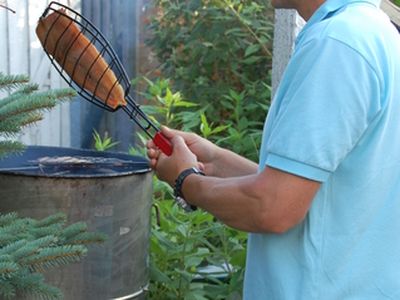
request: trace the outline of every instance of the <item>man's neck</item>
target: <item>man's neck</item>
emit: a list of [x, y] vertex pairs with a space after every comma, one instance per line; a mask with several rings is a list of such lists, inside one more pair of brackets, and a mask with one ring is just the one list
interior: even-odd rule
[[307, 22], [314, 13], [326, 0], [311, 0], [305, 1], [307, 0], [301, 0], [303, 1], [299, 1], [299, 3], [297, 7], [295, 8], [301, 17]]

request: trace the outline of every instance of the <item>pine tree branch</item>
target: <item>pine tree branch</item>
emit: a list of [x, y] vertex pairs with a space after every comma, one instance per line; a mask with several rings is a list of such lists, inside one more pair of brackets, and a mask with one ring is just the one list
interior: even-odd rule
[[60, 235], [60, 238], [65, 241], [67, 242], [71, 239], [75, 237], [77, 235], [81, 233], [83, 233], [87, 231], [87, 227], [86, 223], [82, 222], [77, 222], [63, 229], [63, 230]]
[[19, 99], [21, 97], [29, 95], [38, 90], [38, 85], [36, 84], [25, 84], [20, 87], [20, 88], [9, 95], [0, 100], [0, 108]]
[[2, 214], [0, 214], [0, 226], [4, 226], [17, 220], [18, 218], [18, 214], [14, 212], [10, 212], [12, 213]]
[[12, 261], [12, 256], [7, 254], [5, 255], [0, 255], [0, 262], [7, 262]]
[[39, 85], [34, 83], [29, 83], [22, 86], [22, 87], [15, 91], [15, 94], [19, 95], [26, 94], [31, 94], [39, 89]]
[[102, 243], [103, 243], [107, 240], [107, 236], [105, 234], [99, 233], [88, 232], [85, 232], [78, 234], [74, 237], [66, 241], [69, 244], [78, 245], [85, 245], [97, 243], [97, 244]]
[[35, 112], [30, 112], [32, 113], [27, 113], [22, 115], [18, 115], [10, 116], [6, 118], [1, 122], [0, 123], [0, 135], [7, 137], [11, 137], [16, 135], [17, 134], [25, 127], [39, 121], [43, 119], [43, 115], [39, 113]]
[[23, 297], [26, 299], [31, 299], [33, 295], [37, 296], [33, 298], [55, 300], [63, 298], [60, 290], [59, 289], [49, 285], [44, 282], [45, 279], [43, 275], [39, 273], [32, 273], [26, 270], [19, 271], [19, 274], [10, 281], [17, 291], [17, 297]]
[[[37, 92], [38, 88], [37, 84], [28, 83], [29, 79], [27, 75], [5, 75], [0, 72], [0, 90], [5, 90], [10, 91], [16, 89], [12, 94], [0, 100], [0, 138], [11, 138], [17, 135], [24, 127], [42, 120], [43, 116], [43, 112], [52, 108], [60, 101], [64, 101], [73, 97], [77, 94], [71, 89], [60, 89], [43, 92]], [[0, 143], [0, 159], [12, 152], [21, 152], [24, 148], [22, 143], [15, 141], [3, 140]]]
[[15, 298], [16, 294], [16, 290], [15, 288], [7, 279], [3, 278], [0, 277], [0, 296], [3, 296], [2, 299], [4, 298], [6, 300]]
[[0, 141], [0, 158], [3, 158], [11, 153], [16, 152], [22, 152], [25, 148], [25, 147], [21, 142], [13, 141]]
[[50, 235], [34, 240], [30, 241], [24, 245], [24, 246], [18, 249], [11, 254], [14, 260], [18, 262], [27, 258], [34, 255], [38, 254], [41, 250], [42, 249], [50, 247], [55, 246], [58, 240], [54, 235]]
[[60, 234], [58, 233], [62, 231], [62, 225], [64, 224], [51, 224], [47, 226], [37, 227], [32, 227], [30, 230], [30, 232], [34, 238], [41, 238], [47, 236], [52, 235], [55, 233]]
[[[62, 298], [62, 294], [60, 290], [52, 286], [46, 284], [42, 275], [36, 272], [43, 272], [51, 268], [63, 266], [72, 263], [80, 261], [87, 253], [87, 249], [82, 243], [92, 243], [104, 241], [106, 235], [87, 232], [87, 227], [85, 223], [79, 222], [64, 228], [66, 217], [63, 213], [55, 214], [41, 220], [37, 220], [28, 218], [19, 218], [15, 212], [11, 214], [0, 215], [0, 299], [13, 299], [18, 298], [22, 295], [30, 298], [32, 295], [36, 295], [43, 299], [49, 299], [53, 300]], [[65, 237], [75, 240], [78, 245], [73, 245], [65, 240]]]
[[21, 239], [14, 242], [5, 246], [0, 249], [0, 255], [10, 255], [10, 256], [19, 249], [23, 247], [27, 244], [27, 241], [25, 239]]
[[1, 248], [13, 243], [19, 240], [20, 237], [8, 232], [6, 232], [0, 231], [0, 253], [1, 251], [2, 253], [1, 249], [2, 250]]
[[29, 82], [29, 77], [26, 75], [4, 75], [4, 74], [0, 72], [0, 90], [11, 90], [20, 86], [24, 84]]
[[28, 291], [24, 293], [27, 295], [35, 294], [35, 295], [39, 296], [39, 299], [46, 300], [59, 300], [63, 299], [63, 295], [61, 291], [57, 288], [53, 286], [51, 286], [45, 283], [43, 278], [43, 280], [38, 284], [38, 282], [36, 285], [32, 285], [26, 288], [27, 290]]
[[59, 101], [63, 101], [69, 99], [75, 95], [75, 92], [71, 89], [61, 89], [63, 90], [49, 91], [40, 93], [36, 93], [31, 95], [27, 95], [19, 97], [18, 99], [0, 107], [0, 122], [4, 121], [7, 118], [19, 114], [26, 113], [34, 111], [43, 111], [48, 110], [54, 107]]
[[33, 256], [22, 259], [19, 263], [24, 265], [28, 267], [33, 271], [38, 272], [36, 271], [42, 272], [48, 269], [65, 265], [72, 263], [77, 262], [84, 256], [87, 254], [87, 248], [83, 246], [79, 245], [68, 245], [66, 246], [50, 247], [42, 249], [38, 254]]
[[11, 276], [11, 275], [19, 270], [19, 267], [15, 262], [11, 261], [6, 261], [4, 262], [0, 262], [0, 277], [4, 278], [7, 277]]
[[67, 219], [66, 215], [63, 213], [57, 213], [37, 221], [34, 221], [33, 226], [36, 227], [41, 227], [48, 226], [56, 224], [64, 225], [66, 223]]

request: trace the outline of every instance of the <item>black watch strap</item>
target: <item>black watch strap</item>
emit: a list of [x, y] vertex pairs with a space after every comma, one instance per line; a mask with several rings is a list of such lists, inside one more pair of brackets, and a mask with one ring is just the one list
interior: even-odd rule
[[174, 192], [175, 200], [184, 210], [188, 212], [193, 211], [197, 209], [197, 207], [189, 204], [190, 203], [187, 203], [183, 196], [182, 191], [182, 187], [183, 183], [187, 176], [194, 174], [202, 175], [204, 176], [205, 174], [193, 166], [192, 168], [185, 169], [185, 170], [180, 173], [175, 182], [174, 188]]

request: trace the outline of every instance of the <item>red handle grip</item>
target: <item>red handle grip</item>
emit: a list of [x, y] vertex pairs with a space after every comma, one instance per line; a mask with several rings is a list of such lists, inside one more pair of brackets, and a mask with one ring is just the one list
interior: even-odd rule
[[153, 140], [153, 141], [156, 145], [162, 152], [168, 156], [170, 156], [172, 153], [172, 146], [170, 142], [161, 132], [157, 132], [154, 137]]

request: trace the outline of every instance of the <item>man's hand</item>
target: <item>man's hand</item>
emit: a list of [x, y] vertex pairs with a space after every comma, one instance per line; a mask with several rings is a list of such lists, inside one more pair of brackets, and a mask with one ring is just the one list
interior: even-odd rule
[[156, 172], [157, 177], [161, 180], [165, 181], [173, 187], [176, 179], [183, 170], [193, 167], [199, 167], [196, 155], [192, 153], [181, 136], [175, 135], [170, 139], [173, 149], [171, 156], [167, 156], [158, 150], [152, 142], [148, 142], [148, 154], [150, 161], [151, 166]]
[[[178, 136], [182, 138], [187, 147], [197, 158], [198, 162], [195, 166], [204, 172], [207, 176], [215, 176], [214, 168], [215, 169], [214, 163], [217, 158], [217, 153], [222, 150], [220, 148], [209, 141], [193, 133], [189, 133], [181, 131], [170, 129], [164, 126], [163, 125], [162, 130], [163, 135], [168, 139], [172, 141], [176, 137]], [[147, 144], [148, 149], [147, 153], [150, 160], [150, 164], [153, 169], [156, 169], [158, 159], [160, 152], [155, 145], [153, 141], [149, 140]]]
[[[164, 136], [170, 140], [171, 140], [176, 136], [180, 136], [192, 153], [196, 155], [198, 163], [197, 167], [208, 176], [219, 177], [223, 178], [253, 174], [257, 173], [257, 164], [246, 159], [228, 150], [222, 148], [201, 137], [196, 134], [170, 129], [164, 126], [161, 129]], [[155, 170], [160, 152], [154, 143], [151, 139], [147, 144], [148, 151], [147, 152], [150, 162], [151, 167]]]

